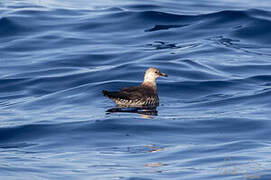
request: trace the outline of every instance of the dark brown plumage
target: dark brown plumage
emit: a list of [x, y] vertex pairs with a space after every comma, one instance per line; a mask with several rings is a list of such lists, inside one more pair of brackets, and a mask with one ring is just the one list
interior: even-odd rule
[[149, 68], [146, 72], [145, 74], [144, 81], [140, 86], [123, 88], [119, 91], [111, 92], [103, 90], [103, 95], [113, 100], [118, 106], [125, 107], [133, 107], [152, 106], [158, 106], [159, 104], [159, 99], [155, 80], [160, 76], [164, 76], [167, 77], [167, 75], [163, 73], [161, 73], [158, 69], [154, 68]]

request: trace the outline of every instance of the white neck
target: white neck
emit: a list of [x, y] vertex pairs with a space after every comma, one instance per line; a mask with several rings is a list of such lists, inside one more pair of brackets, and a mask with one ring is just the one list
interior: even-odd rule
[[157, 88], [155, 79], [152, 79], [144, 78], [144, 80], [142, 84], [144, 86], [150, 87], [154, 89], [155, 91]]
[[150, 83], [156, 85], [156, 81], [155, 80], [145, 79], [144, 79], [143, 83]]

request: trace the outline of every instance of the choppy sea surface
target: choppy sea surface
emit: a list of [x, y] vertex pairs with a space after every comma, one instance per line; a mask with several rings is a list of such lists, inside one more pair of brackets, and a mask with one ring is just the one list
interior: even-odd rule
[[[150, 0], [126, 1], [122, 0], [110, 1], [105, 0], [85, 1], [36, 0], [12, 1], [0, 1], [0, 179], [101, 179], [148, 180], [155, 179], [216, 180], [271, 179], [271, 57], [271, 2], [267, 0], [243, 0], [237, 1], [229, 0], [174, 1]], [[140, 85], [147, 67], [156, 67], [170, 76], [158, 79], [160, 103], [157, 115], [148, 115], [140, 113], [106, 113], [106, 110], [115, 106], [111, 101], [102, 95], [101, 90], [117, 90], [126, 86]]]

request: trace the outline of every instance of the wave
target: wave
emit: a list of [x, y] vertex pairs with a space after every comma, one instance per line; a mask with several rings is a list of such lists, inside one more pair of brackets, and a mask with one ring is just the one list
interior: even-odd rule
[[[65, 8], [66, 2], [61, 2], [62, 7], [50, 5], [46, 2], [37, 6], [31, 6], [26, 3], [12, 2], [2, 9], [0, 21], [1, 50], [0, 73], [0, 147], [2, 168], [1, 177], [24, 176], [49, 179], [61, 179], [63, 175], [98, 179], [103, 175], [104, 179], [132, 178], [136, 174], [143, 175], [134, 178], [148, 177], [153, 178], [182, 177], [188, 179], [221, 179], [227, 176], [220, 176], [218, 170], [228, 156], [232, 156], [235, 164], [247, 164], [245, 160], [269, 161], [266, 153], [270, 145], [270, 111], [271, 81], [270, 44], [271, 12], [267, 10], [232, 7], [227, 9], [217, 7], [217, 3], [209, 4], [208, 12], [196, 3], [182, 1], [177, 3], [172, 1], [165, 3], [154, 0], [146, 3], [116, 2], [102, 6], [98, 2], [79, 8], [77, 3], [72, 7]], [[159, 78], [157, 82], [159, 97], [161, 104], [157, 109], [157, 114], [129, 113], [115, 112], [115, 105], [109, 100], [103, 97], [101, 90], [118, 90], [127, 86], [137, 86], [142, 82], [145, 70], [150, 67], [156, 67], [168, 74], [168, 78]], [[113, 109], [114, 113], [106, 114], [106, 109]], [[22, 161], [27, 168], [21, 168]]]

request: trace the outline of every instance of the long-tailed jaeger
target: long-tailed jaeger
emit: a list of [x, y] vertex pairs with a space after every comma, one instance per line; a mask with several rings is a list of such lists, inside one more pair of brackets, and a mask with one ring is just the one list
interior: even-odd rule
[[167, 77], [168, 75], [164, 73], [160, 72], [160, 70], [156, 68], [149, 68], [145, 73], [144, 79], [143, 83], [139, 86], [129, 87], [124, 88], [119, 91], [111, 92], [103, 90], [103, 94], [110, 99], [115, 102], [118, 106], [123, 107], [155, 107], [159, 105], [159, 100], [156, 83], [156, 79], [161, 76]]

